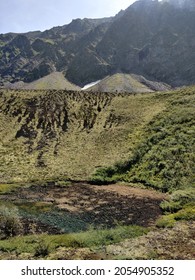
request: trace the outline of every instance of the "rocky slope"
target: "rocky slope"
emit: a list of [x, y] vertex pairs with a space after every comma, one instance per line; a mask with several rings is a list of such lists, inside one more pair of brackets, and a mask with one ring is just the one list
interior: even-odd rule
[[87, 90], [90, 91], [97, 92], [95, 91], [106, 92], [121, 92], [138, 93], [149, 92], [162, 91], [166, 91], [171, 89], [172, 88], [168, 85], [163, 83], [158, 82], [150, 81], [146, 79], [142, 76], [131, 74], [132, 75], [119, 73], [114, 75], [107, 77], [99, 82], [95, 85], [88, 88]]
[[24, 34], [14, 34], [12, 33], [0, 35], [0, 84], [3, 85], [7, 82], [15, 82], [20, 81], [31, 82], [47, 75], [55, 71], [60, 71], [72, 82], [80, 86], [104, 78], [105, 76], [120, 72], [125, 73], [142, 75], [150, 80], [165, 82], [173, 86], [177, 86], [195, 83], [195, 65], [193, 62], [195, 58], [194, 48], [195, 44], [195, 11], [193, 1], [187, 0], [178, 2], [173, 0], [165, 1], [139, 0], [130, 6], [130, 7], [113, 18], [97, 19], [79, 19], [73, 20], [70, 24], [60, 27], [55, 27], [44, 32], [31, 32]]
[[69, 82], [64, 76], [61, 72], [52, 72], [52, 73], [48, 75], [33, 82], [29, 83], [25, 83], [21, 81], [20, 82], [12, 83], [6, 83], [4, 87], [8, 89], [25, 89], [38, 90], [42, 89], [47, 90], [53, 89], [51, 90], [72, 90], [77, 91], [81, 89], [81, 88]]

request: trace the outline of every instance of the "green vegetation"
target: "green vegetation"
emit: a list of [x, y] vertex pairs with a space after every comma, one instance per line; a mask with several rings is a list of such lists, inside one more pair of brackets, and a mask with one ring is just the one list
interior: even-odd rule
[[17, 251], [17, 253], [31, 253], [35, 256], [40, 256], [44, 257], [50, 252], [56, 251], [55, 250], [60, 247], [73, 248], [80, 248], [105, 246], [105, 245], [117, 243], [125, 239], [134, 238], [142, 235], [147, 233], [148, 229], [137, 226], [117, 226], [116, 228], [112, 229], [97, 230], [91, 229], [85, 232], [78, 233], [74, 234], [52, 235], [37, 235], [17, 237], [12, 238], [8, 240], [0, 240], [0, 251], [7, 252], [12, 252]]
[[[168, 194], [161, 204], [163, 215], [156, 221], [157, 231], [165, 228], [174, 229], [178, 222], [185, 223], [192, 222], [195, 218], [195, 116], [194, 106], [195, 102], [195, 87], [191, 87], [171, 92], [133, 95], [116, 93], [112, 94], [60, 91], [21, 91], [1, 90], [0, 97], [1, 110], [0, 115], [0, 136], [1, 178], [0, 193], [4, 195], [10, 193], [29, 181], [36, 187], [49, 188], [51, 183], [59, 188], [60, 192], [70, 184], [67, 178], [75, 180], [88, 180], [96, 184], [108, 184], [114, 182], [122, 181], [128, 184], [142, 185], [146, 188], [151, 188]], [[1, 224], [2, 238], [10, 238], [0, 241], [0, 250], [4, 252], [30, 253], [36, 258], [46, 257], [62, 246], [66, 248], [77, 248], [105, 246], [145, 233], [144, 229], [123, 226], [112, 229], [91, 230], [84, 232], [88, 225], [83, 219], [70, 212], [78, 209], [64, 201], [61, 202], [62, 210], [67, 204], [70, 208], [69, 212], [64, 211], [62, 216], [52, 201], [36, 201], [33, 192], [31, 202], [21, 201], [15, 204], [20, 209], [18, 213], [5, 201], [4, 205], [14, 215], [1, 214]], [[19, 216], [20, 220], [28, 217], [44, 223], [70, 234], [50, 235], [12, 236], [20, 234], [21, 227], [13, 229]]]
[[[193, 87], [191, 89], [180, 91], [164, 96], [168, 103], [165, 110], [164, 110], [155, 117], [149, 123], [138, 135], [138, 139], [133, 139], [135, 143], [130, 159], [122, 165], [116, 165], [112, 168], [105, 169], [103, 175], [109, 177], [111, 177], [115, 174], [122, 175], [127, 181], [140, 182], [144, 182], [148, 185], [161, 190], [164, 191], [179, 189], [180, 187], [188, 184], [192, 186], [194, 182], [194, 164], [195, 159], [194, 155], [195, 147], [195, 127], [194, 123], [195, 115], [194, 107], [195, 97], [195, 93]], [[96, 174], [100, 173], [98, 170]]]
[[124, 180], [132, 182], [140, 182], [165, 192], [182, 188], [185, 186], [191, 187], [194, 183], [195, 141], [195, 112], [194, 110], [195, 94], [194, 88], [190, 88], [186, 90], [181, 90], [163, 97], [168, 101], [168, 103], [165, 110], [152, 119], [146, 127], [140, 132], [139, 139], [133, 139], [135, 142], [130, 159], [122, 165], [116, 165], [112, 168], [97, 171], [95, 175], [99, 175], [102, 174], [104, 178], [108, 177], [110, 181], [114, 175], [120, 175]]
[[165, 192], [169, 192], [171, 200], [162, 202], [161, 207], [166, 215], [157, 222], [157, 226], [173, 226], [177, 220], [194, 220], [195, 192], [195, 112], [194, 108], [195, 100], [195, 89], [193, 87], [162, 95], [167, 102], [165, 109], [151, 120], [141, 131], [137, 130], [136, 134], [129, 136], [132, 141], [130, 145], [132, 153], [128, 160], [123, 163], [116, 164], [111, 167], [98, 169], [92, 177], [91, 180], [95, 183], [103, 184], [120, 180], [133, 183], [142, 183], [146, 186]]
[[183, 189], [175, 191], [170, 195], [170, 201], [163, 201], [165, 202], [161, 203], [161, 207], [164, 212], [173, 213], [174, 213], [181, 209], [185, 206], [191, 206], [195, 205], [195, 192], [193, 188], [185, 188], [187, 189]]
[[176, 222], [177, 221], [184, 220], [186, 221], [195, 220], [195, 206], [185, 206], [184, 208], [173, 214], [168, 214], [164, 216], [161, 217], [156, 223], [157, 226], [160, 227], [173, 227]]
[[15, 236], [20, 234], [23, 233], [23, 227], [19, 217], [18, 209], [15, 207], [14, 209], [13, 207], [11, 208], [0, 206], [0, 239], [3, 239]]
[[94, 94], [82, 92], [31, 90], [16, 91], [12, 90], [1, 90], [0, 97], [0, 105], [2, 109], [0, 113], [0, 155], [1, 160], [0, 173], [0, 180], [2, 183], [15, 182], [25, 182], [55, 180], [59, 178], [70, 178], [76, 180], [86, 180], [94, 171], [97, 166], [106, 166], [113, 165], [117, 162], [124, 161], [129, 158], [129, 149], [131, 145], [130, 135], [135, 139], [137, 136], [137, 132], [141, 131], [152, 119], [156, 115], [164, 109], [166, 101], [162, 98], [160, 94], [139, 95], [135, 96], [127, 94], [111, 94], [98, 93]]
[[9, 193], [13, 191], [22, 185], [16, 184], [0, 184], [0, 195], [3, 194]]

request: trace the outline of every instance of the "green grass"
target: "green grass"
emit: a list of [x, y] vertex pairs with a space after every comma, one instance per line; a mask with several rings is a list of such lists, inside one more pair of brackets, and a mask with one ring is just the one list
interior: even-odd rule
[[155, 96], [159, 101], [162, 98], [167, 101], [165, 109], [157, 115], [145, 126], [136, 130], [136, 132], [130, 135], [129, 148], [131, 152], [128, 159], [124, 162], [116, 163], [111, 166], [97, 169], [91, 178], [91, 182], [102, 184], [122, 180], [131, 183], [141, 183], [148, 187], [153, 188], [162, 192], [168, 192], [171, 200], [162, 202], [161, 207], [165, 215], [156, 223], [160, 226], [173, 226], [176, 221], [181, 219], [185, 220], [194, 219], [195, 191], [195, 112], [194, 108], [195, 100], [195, 87], [190, 87], [173, 92], [162, 94], [160, 97], [157, 93]]
[[[164, 213], [173, 214], [183, 210], [187, 205], [194, 206], [195, 196], [195, 112], [194, 108], [195, 100], [195, 87], [190, 87], [164, 93], [142, 94], [133, 95], [116, 93], [112, 94], [58, 91], [10, 91], [0, 90], [0, 105], [2, 110], [0, 114], [0, 157], [1, 161], [0, 170], [0, 179], [1, 183], [18, 182], [47, 181], [54, 178], [64, 184], [60, 178], [68, 178], [76, 180], [85, 180], [90, 179], [93, 183], [100, 184], [122, 181], [139, 184], [164, 192], [168, 192], [171, 196], [170, 201], [166, 201], [162, 207]], [[26, 125], [31, 130], [35, 132], [36, 137], [16, 137], [17, 132], [21, 129], [22, 125]], [[9, 191], [9, 187], [5, 184], [0, 187], [0, 192]], [[62, 129], [64, 120], [68, 120], [67, 126]], [[47, 129], [39, 127], [42, 120]]]
[[0, 184], [0, 195], [2, 194], [6, 194], [12, 192], [18, 188], [22, 186], [19, 184]]
[[134, 238], [142, 235], [147, 233], [148, 229], [142, 227], [136, 226], [118, 226], [113, 229], [95, 230], [91, 229], [85, 232], [77, 233], [73, 234], [53, 235], [36, 235], [17, 237], [11, 238], [7, 240], [0, 240], [0, 251], [7, 252], [30, 253], [35, 254], [40, 246], [40, 244], [44, 244], [46, 248], [49, 243], [49, 248], [47, 249], [51, 252], [54, 252], [56, 248], [60, 247], [73, 248], [78, 248], [97, 247], [117, 243], [125, 239]]
[[[101, 171], [101, 176], [110, 180], [117, 175], [130, 182], [140, 182], [159, 190], [166, 192], [175, 190], [187, 185], [190, 187], [195, 183], [195, 172], [194, 168], [195, 158], [195, 112], [194, 108], [195, 98], [195, 88], [189, 88], [187, 89], [161, 95], [167, 102], [166, 109], [153, 118], [143, 129], [137, 132], [137, 138], [135, 134], [131, 135], [131, 142], [129, 146], [132, 153], [128, 160], [119, 166], [115, 165], [106, 169], [96, 171], [95, 177]], [[160, 99], [158, 95], [156, 95], [156, 99]]]
[[[129, 158], [131, 142], [136, 140], [140, 131], [152, 120], [155, 115], [164, 110], [166, 101], [158, 94], [141, 95], [135, 96], [127, 94], [114, 94], [92, 93], [79, 92], [31, 90], [27, 91], [1, 90], [0, 97], [0, 105], [2, 109], [0, 113], [0, 158], [1, 162], [0, 169], [0, 180], [2, 183], [13, 182], [27, 182], [64, 177], [78, 180], [80, 179], [87, 180], [98, 166], [104, 167], [115, 164], [115, 162], [123, 161]], [[29, 128], [38, 134], [35, 138], [22, 137], [16, 138], [17, 131], [20, 131], [24, 124]], [[46, 129], [38, 128], [42, 118], [46, 127], [50, 130], [51, 134], [48, 133]], [[65, 132], [62, 128], [64, 119], [68, 119], [67, 128]], [[41, 161], [45, 164], [40, 167], [38, 158], [41, 152]], [[41, 149], [39, 144], [43, 142]], [[54, 120], [54, 125], [50, 125]]]
[[173, 214], [169, 214], [165, 215], [158, 219], [156, 223], [157, 227], [173, 227], [177, 221], [181, 221], [181, 220], [185, 221], [189, 221], [191, 220], [195, 221], [195, 206], [188, 205], [188, 206], [183, 207], [183, 209], [179, 210], [179, 211]]

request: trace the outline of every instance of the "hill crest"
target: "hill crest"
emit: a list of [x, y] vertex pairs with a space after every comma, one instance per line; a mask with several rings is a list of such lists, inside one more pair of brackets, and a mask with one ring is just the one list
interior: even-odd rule
[[149, 92], [162, 91], [167, 91], [171, 89], [172, 88], [168, 85], [164, 83], [156, 82], [147, 80], [147, 79], [142, 76], [133, 74], [126, 74], [119, 73], [109, 76], [108, 76], [94, 85], [86, 89], [89, 91], [98, 92], [98, 91], [103, 92], [119, 92], [140, 93]]
[[80, 87], [77, 86], [67, 80], [61, 72], [52, 72], [52, 73], [48, 75], [30, 83], [18, 82], [11, 84], [12, 83], [7, 83], [5, 86], [5, 88], [12, 89], [20, 89], [39, 90], [76, 90], [80, 90]]

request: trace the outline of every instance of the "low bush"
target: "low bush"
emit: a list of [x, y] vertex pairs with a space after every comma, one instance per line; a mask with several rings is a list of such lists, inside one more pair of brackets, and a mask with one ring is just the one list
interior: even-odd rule
[[45, 241], [44, 243], [41, 239], [36, 246], [35, 249], [35, 251], [34, 256], [37, 257], [45, 257], [49, 254], [50, 250], [49, 251], [49, 246]]
[[160, 206], [164, 213], [165, 212], [174, 213], [182, 209], [182, 206], [180, 202], [178, 201], [174, 202], [176, 201], [163, 201], [160, 205]]
[[191, 203], [195, 204], [195, 189], [191, 188], [190, 188], [185, 189], [174, 191], [172, 195], [171, 196], [171, 200], [176, 203], [178, 203], [182, 206], [186, 204]]
[[179, 211], [175, 214], [174, 215], [175, 220], [195, 220], [195, 205], [194, 207], [190, 206], [187, 206], [185, 207], [181, 210]]
[[91, 183], [99, 185], [106, 184], [108, 184], [114, 182], [113, 178], [112, 177], [115, 173], [115, 169], [111, 167], [106, 167], [108, 168], [100, 168], [96, 170], [96, 171], [89, 180]]
[[157, 220], [156, 225], [158, 227], [163, 227], [161, 228], [169, 227], [167, 228], [173, 227], [177, 220], [178, 221], [184, 220], [188, 221], [191, 220], [195, 220], [195, 206], [187, 206], [180, 210], [176, 213], [162, 216], [161, 218]]
[[3, 239], [11, 237], [22, 234], [23, 230], [23, 227], [19, 217], [18, 211], [19, 210], [15, 207], [10, 208], [2, 206], [0, 208], [0, 238]]

